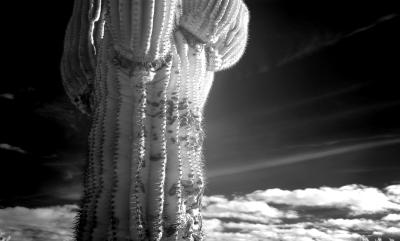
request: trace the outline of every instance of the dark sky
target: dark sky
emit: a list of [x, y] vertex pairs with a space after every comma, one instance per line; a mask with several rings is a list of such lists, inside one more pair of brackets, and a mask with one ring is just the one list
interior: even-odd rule
[[[205, 145], [208, 179], [207, 194], [247, 193], [254, 190], [277, 187], [290, 189], [307, 187], [336, 186], [355, 183], [380, 187], [400, 181], [400, 129], [399, 60], [400, 52], [398, 32], [400, 21], [393, 1], [315, 1], [247, 0], [251, 15], [249, 44], [245, 55], [237, 66], [217, 74], [205, 111], [205, 125], [207, 136]], [[7, 1], [2, 9], [19, 9], [13, 18], [3, 19], [3, 62], [3, 78], [0, 84], [0, 106], [2, 113], [0, 120], [0, 157], [1, 163], [0, 188], [0, 206], [24, 205], [29, 206], [76, 202], [80, 194], [82, 166], [85, 160], [86, 140], [89, 121], [70, 104], [62, 89], [59, 67], [65, 28], [72, 9], [72, 1]]]

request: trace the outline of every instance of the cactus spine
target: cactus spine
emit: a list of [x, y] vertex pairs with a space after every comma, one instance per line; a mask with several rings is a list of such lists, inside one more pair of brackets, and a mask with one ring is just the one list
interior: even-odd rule
[[213, 79], [214, 72], [228, 68], [238, 61], [244, 51], [247, 39], [248, 11], [242, 0], [75, 0], [72, 16], [67, 28], [61, 67], [64, 86], [73, 103], [83, 112], [91, 116], [92, 124], [89, 136], [89, 149], [84, 181], [84, 195], [76, 226], [76, 240], [86, 241], [171, 240], [202, 240], [201, 201], [205, 183], [204, 179], [202, 145], [204, 137], [202, 126], [202, 113]]

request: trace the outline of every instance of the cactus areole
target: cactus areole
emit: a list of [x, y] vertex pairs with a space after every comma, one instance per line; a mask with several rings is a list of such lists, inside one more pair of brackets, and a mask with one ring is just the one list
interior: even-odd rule
[[202, 127], [202, 111], [213, 80], [214, 72], [228, 68], [238, 61], [245, 49], [247, 38], [249, 15], [247, 7], [241, 0], [75, 0], [71, 19], [67, 27], [61, 69], [65, 89], [74, 104], [83, 112], [91, 116], [88, 157], [84, 180], [84, 194], [76, 226], [75, 238], [79, 241], [203, 240], [201, 209], [201, 201], [205, 183], [204, 179], [202, 145], [204, 135]]

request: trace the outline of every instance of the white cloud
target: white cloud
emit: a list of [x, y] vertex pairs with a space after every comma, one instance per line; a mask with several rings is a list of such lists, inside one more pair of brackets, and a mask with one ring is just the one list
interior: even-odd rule
[[26, 153], [26, 151], [19, 147], [13, 146], [9, 144], [5, 143], [0, 143], [0, 149], [4, 149], [5, 150], [18, 152], [24, 154]]
[[[332, 230], [315, 226], [315, 224], [309, 222], [292, 224], [279, 224], [265, 225], [242, 222], [238, 223], [232, 222], [217, 222], [214, 220], [205, 220], [206, 233], [207, 235], [206, 241], [222, 240], [223, 241], [243, 241], [241, 240], [252, 241], [264, 240], [273, 241], [316, 241], [314, 240], [323, 241], [346, 241], [359, 240], [363, 237], [359, 234], [350, 232], [345, 230], [335, 229]], [[219, 223], [219, 227], [216, 227], [215, 223]], [[209, 230], [209, 225], [214, 227]]]
[[388, 214], [388, 215], [382, 218], [382, 220], [387, 221], [399, 221], [400, 223], [400, 214]]
[[389, 186], [388, 186], [384, 189], [389, 199], [393, 202], [400, 204], [400, 185], [391, 185]]
[[349, 208], [352, 212], [353, 215], [367, 214], [374, 213], [385, 212], [389, 210], [393, 210], [400, 211], [400, 204], [393, 201], [396, 198], [400, 198], [400, 192], [397, 192], [400, 185], [396, 186], [390, 186], [390, 192], [393, 197], [388, 195], [376, 188], [359, 185], [349, 185], [338, 188], [325, 187], [317, 188], [310, 188], [299, 190], [295, 190], [291, 191], [278, 189], [270, 189], [263, 191], [256, 191], [246, 196], [252, 200], [262, 200], [270, 203], [283, 204], [297, 206], [322, 207], [326, 207]]
[[203, 216], [206, 218], [221, 218], [243, 220], [259, 223], [264, 223], [275, 222], [280, 221], [281, 218], [296, 218], [297, 214], [294, 212], [284, 212], [270, 206], [265, 202], [248, 200], [244, 198], [236, 198], [232, 200], [228, 200], [224, 198], [218, 197], [214, 197], [209, 198], [205, 197], [205, 201], [204, 205]]
[[[393, 185], [386, 188], [382, 191], [376, 188], [357, 185], [349, 185], [338, 188], [327, 187], [292, 190], [271, 189], [263, 191], [256, 191], [241, 197], [236, 197], [230, 200], [222, 196], [205, 197], [203, 214], [206, 219], [204, 223], [207, 235], [207, 241], [221, 240], [232, 241], [256, 241], [261, 240], [278, 241], [331, 241], [376, 240], [380, 237], [399, 237], [400, 224], [397, 220], [400, 216], [400, 205], [396, 201], [400, 196], [400, 185]], [[330, 215], [336, 215], [341, 214], [343, 218], [330, 218]], [[369, 218], [354, 218], [360, 215]], [[332, 211], [326, 213], [321, 208]]]

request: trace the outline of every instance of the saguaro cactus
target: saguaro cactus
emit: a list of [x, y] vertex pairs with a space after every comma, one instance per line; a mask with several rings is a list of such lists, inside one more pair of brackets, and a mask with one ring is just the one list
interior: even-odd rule
[[64, 86], [73, 103], [92, 117], [92, 125], [89, 137], [89, 152], [84, 181], [84, 195], [76, 227], [76, 239], [85, 241], [114, 240], [202, 240], [201, 200], [204, 187], [202, 144], [204, 136], [202, 126], [202, 111], [213, 80], [214, 72], [232, 66], [243, 54], [247, 39], [248, 11], [242, 0], [75, 0], [72, 16], [67, 28], [61, 67]]

